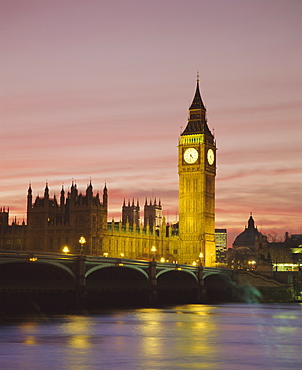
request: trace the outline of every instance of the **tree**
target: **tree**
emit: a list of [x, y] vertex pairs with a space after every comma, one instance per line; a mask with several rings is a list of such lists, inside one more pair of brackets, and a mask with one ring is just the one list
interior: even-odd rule
[[270, 233], [266, 235], [267, 239], [268, 242], [270, 243], [274, 243], [279, 242], [277, 243], [283, 242], [282, 237], [277, 235], [279, 234], [273, 231], [271, 232]]

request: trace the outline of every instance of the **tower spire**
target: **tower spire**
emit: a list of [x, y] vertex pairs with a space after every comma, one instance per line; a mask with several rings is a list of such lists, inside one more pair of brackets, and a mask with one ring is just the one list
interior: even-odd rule
[[190, 111], [193, 110], [197, 109], [202, 110], [205, 112], [206, 112], [206, 109], [202, 100], [201, 93], [200, 95], [199, 83], [200, 79], [199, 72], [197, 73], [196, 88], [196, 89], [194, 97], [191, 105], [189, 109]]
[[196, 84], [196, 88], [195, 93], [193, 100], [189, 109], [189, 119], [187, 125], [185, 129], [180, 136], [187, 135], [205, 134], [213, 137], [213, 136], [207, 125], [206, 113], [206, 109], [205, 107], [200, 93], [199, 84], [200, 77], [199, 76], [199, 72], [197, 72]]

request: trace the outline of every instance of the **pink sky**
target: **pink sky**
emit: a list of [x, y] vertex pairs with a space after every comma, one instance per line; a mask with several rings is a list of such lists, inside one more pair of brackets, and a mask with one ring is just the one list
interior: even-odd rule
[[91, 177], [95, 191], [101, 191], [106, 180], [109, 194], [109, 217], [119, 220], [123, 198], [139, 199], [142, 207], [147, 196], [161, 198], [165, 215], [171, 223], [177, 219], [178, 197], [177, 146], [180, 131], [187, 123], [188, 108], [194, 96], [197, 70], [200, 74], [200, 88], [208, 113], [208, 124], [215, 132], [218, 149], [218, 163], [216, 187], [216, 228], [228, 228], [228, 245], [232, 244], [235, 236], [243, 230], [252, 211], [258, 229], [265, 233], [277, 232], [280, 237], [286, 232], [301, 233], [302, 223], [302, 72], [302, 2], [298, 0], [237, 0], [132, 0], [91, 1], [75, 0], [0, 0], [1, 17], [0, 42], [1, 145], [0, 206], [10, 207], [10, 221], [14, 216], [21, 221], [26, 217], [26, 193], [30, 181], [35, 195], [42, 195], [47, 180], [51, 195], [60, 193], [62, 183], [67, 191], [73, 178], [83, 192]]

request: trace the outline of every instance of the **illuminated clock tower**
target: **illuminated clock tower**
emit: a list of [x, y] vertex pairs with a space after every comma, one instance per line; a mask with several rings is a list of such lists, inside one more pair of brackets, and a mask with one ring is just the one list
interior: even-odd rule
[[197, 85], [195, 95], [192, 103], [189, 109], [189, 119], [186, 127], [180, 136], [178, 150], [179, 196], [179, 232], [180, 240], [179, 255], [178, 259], [180, 263], [186, 263], [191, 264], [195, 261], [200, 261], [207, 267], [213, 266], [216, 258], [215, 233], [215, 187], [216, 165], [216, 145], [214, 137], [207, 125], [206, 110], [203, 103], [199, 89], [199, 78], [197, 78]]

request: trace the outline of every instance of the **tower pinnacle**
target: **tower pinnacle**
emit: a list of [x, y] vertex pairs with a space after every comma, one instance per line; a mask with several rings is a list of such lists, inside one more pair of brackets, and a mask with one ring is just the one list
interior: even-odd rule
[[206, 113], [206, 109], [202, 100], [199, 87], [199, 73], [197, 73], [197, 78], [196, 89], [195, 94], [193, 100], [189, 109], [189, 119], [187, 125], [185, 129], [180, 136], [187, 135], [206, 134], [212, 137], [213, 136], [207, 125]]

